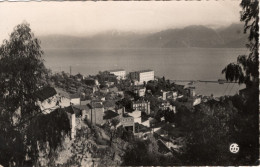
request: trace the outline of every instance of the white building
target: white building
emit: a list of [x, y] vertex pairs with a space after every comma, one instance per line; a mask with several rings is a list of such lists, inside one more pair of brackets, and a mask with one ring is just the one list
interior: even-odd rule
[[141, 111], [137, 110], [133, 111], [132, 113], [128, 113], [128, 115], [132, 116], [134, 118], [134, 122], [137, 123], [141, 124]]
[[124, 80], [126, 76], [126, 71], [122, 69], [118, 69], [116, 70], [110, 70], [109, 73], [112, 74], [113, 74], [118, 77], [116, 78], [119, 80], [123, 79], [121, 80]]
[[57, 91], [57, 89], [50, 87], [46, 87], [38, 91], [34, 94], [38, 100], [37, 99], [37, 104], [40, 108], [44, 114], [47, 114], [51, 112], [57, 108], [60, 107], [66, 107], [70, 105], [70, 100], [65, 96], [64, 96]]
[[80, 105], [80, 96], [77, 94], [71, 94], [70, 97], [70, 103], [74, 105]]
[[148, 83], [146, 82], [154, 80], [154, 71], [152, 70], [144, 70], [140, 71], [132, 72], [130, 73], [130, 77], [133, 81], [134, 80], [138, 81], [138, 84], [143, 84], [144, 82]]

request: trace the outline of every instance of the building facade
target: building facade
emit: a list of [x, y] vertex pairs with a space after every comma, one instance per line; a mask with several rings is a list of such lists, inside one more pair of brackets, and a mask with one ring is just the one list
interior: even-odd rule
[[154, 71], [152, 70], [144, 70], [140, 71], [132, 72], [129, 74], [131, 80], [135, 80], [138, 81], [138, 84], [143, 84], [145, 82], [147, 83], [149, 81], [154, 80]]
[[140, 101], [133, 101], [132, 104], [132, 109], [135, 110], [139, 110], [144, 112], [149, 115], [150, 113], [150, 103], [151, 102], [142, 100]]
[[110, 72], [109, 70], [110, 74], [115, 74], [113, 75], [117, 76], [117, 79], [120, 80], [122, 79], [123, 81], [126, 77], [126, 71], [122, 69], [117, 69], [119, 70], [110, 70]]
[[87, 117], [91, 122], [92, 124], [97, 125], [95, 124], [100, 125], [101, 125], [105, 122], [103, 121], [104, 113], [104, 107], [102, 103], [98, 102], [92, 102], [90, 106], [89, 104], [90, 112], [88, 112]]

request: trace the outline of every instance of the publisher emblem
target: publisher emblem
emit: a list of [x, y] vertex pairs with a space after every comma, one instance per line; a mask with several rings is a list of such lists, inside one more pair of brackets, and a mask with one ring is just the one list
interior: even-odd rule
[[239, 151], [239, 147], [238, 144], [234, 143], [230, 145], [230, 152], [235, 154], [236, 153], [240, 152]]

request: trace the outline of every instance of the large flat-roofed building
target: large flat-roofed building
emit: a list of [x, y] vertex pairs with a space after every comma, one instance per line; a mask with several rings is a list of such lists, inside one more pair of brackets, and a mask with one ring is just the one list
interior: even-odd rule
[[152, 70], [142, 70], [140, 71], [130, 72], [130, 77], [133, 81], [134, 80], [138, 81], [139, 84], [143, 84], [145, 82], [147, 83], [149, 81], [154, 80], [154, 71]]
[[117, 69], [115, 70], [110, 70], [109, 73], [112, 74], [113, 74], [118, 77], [116, 78], [120, 80], [121, 79], [125, 79], [126, 75], [126, 71], [122, 69]]

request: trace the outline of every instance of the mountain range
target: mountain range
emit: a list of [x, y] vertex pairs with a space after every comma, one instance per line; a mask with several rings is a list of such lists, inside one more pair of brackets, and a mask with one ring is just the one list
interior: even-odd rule
[[231, 24], [230, 26], [222, 28], [216, 29], [210, 28], [205, 26], [197, 25], [190, 26], [182, 28], [174, 29], [168, 29], [161, 31], [153, 33], [144, 33], [126, 32], [122, 32], [114, 30], [101, 33], [91, 36], [80, 36], [56, 35], [40, 36], [41, 44], [43, 49], [50, 48], [186, 48], [190, 47], [211, 48], [241, 48], [245, 47], [247, 40], [248, 35], [243, 33], [243, 24]]

